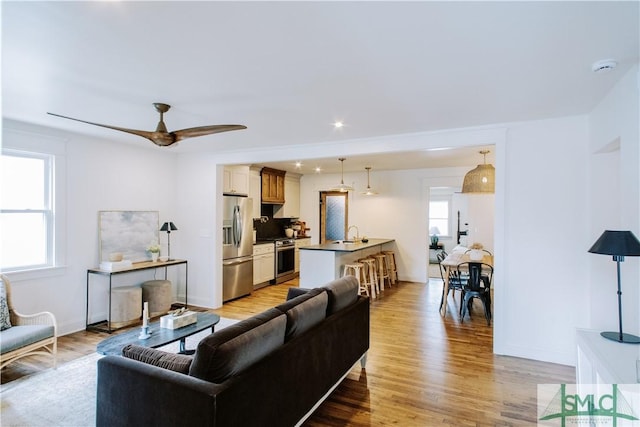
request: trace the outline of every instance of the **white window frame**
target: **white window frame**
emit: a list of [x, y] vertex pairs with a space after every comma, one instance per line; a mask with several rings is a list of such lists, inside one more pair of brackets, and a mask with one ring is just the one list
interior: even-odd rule
[[66, 229], [66, 141], [44, 133], [35, 132], [9, 126], [5, 124], [2, 130], [2, 154], [47, 159], [50, 172], [44, 179], [49, 181], [42, 184], [47, 186], [49, 200], [47, 222], [46, 265], [41, 265], [7, 269], [2, 271], [10, 274], [11, 279], [16, 281], [34, 279], [44, 277], [57, 276], [63, 274], [66, 266], [66, 247], [65, 243]]

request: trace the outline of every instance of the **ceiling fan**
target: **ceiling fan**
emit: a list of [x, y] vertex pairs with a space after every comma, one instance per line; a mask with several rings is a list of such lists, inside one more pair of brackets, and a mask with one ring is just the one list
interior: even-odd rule
[[159, 146], [170, 146], [177, 142], [187, 138], [202, 136], [222, 132], [246, 129], [245, 125], [213, 125], [190, 128], [168, 132], [165, 124], [163, 120], [163, 114], [170, 110], [170, 105], [162, 103], [153, 103], [154, 107], [160, 115], [160, 119], [155, 131], [145, 131], [125, 128], [95, 123], [48, 112], [47, 114], [81, 122], [141, 136], [149, 140]]

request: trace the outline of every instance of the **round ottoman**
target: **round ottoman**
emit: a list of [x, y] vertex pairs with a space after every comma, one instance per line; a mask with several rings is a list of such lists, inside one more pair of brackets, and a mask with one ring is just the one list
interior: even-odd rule
[[115, 329], [134, 324], [139, 322], [142, 314], [142, 289], [138, 286], [125, 286], [113, 288], [111, 292], [111, 322], [110, 327]]
[[152, 280], [142, 283], [142, 302], [148, 302], [149, 309], [149, 317], [154, 317], [166, 314], [171, 309], [172, 297], [172, 283], [168, 280]]

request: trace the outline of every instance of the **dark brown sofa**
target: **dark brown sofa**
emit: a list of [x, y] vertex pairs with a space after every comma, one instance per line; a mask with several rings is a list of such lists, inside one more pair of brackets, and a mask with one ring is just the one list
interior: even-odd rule
[[283, 304], [209, 335], [200, 342], [193, 357], [171, 354], [136, 346], [125, 348], [126, 357], [108, 356], [98, 360], [97, 408], [96, 425], [101, 426], [293, 426], [301, 423], [347, 374], [358, 360], [364, 365], [369, 344], [369, 299], [358, 295], [358, 285], [353, 277], [348, 276], [329, 283], [324, 287], [302, 292], [296, 288]]

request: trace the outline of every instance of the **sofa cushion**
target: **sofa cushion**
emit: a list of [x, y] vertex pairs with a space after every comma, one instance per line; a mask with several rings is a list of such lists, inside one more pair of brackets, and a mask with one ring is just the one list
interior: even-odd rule
[[328, 301], [328, 296], [326, 290], [317, 288], [319, 289], [313, 289], [286, 302], [276, 307], [278, 309], [287, 315], [287, 323], [285, 340], [287, 341], [303, 333], [325, 319]]
[[262, 313], [227, 327], [206, 337], [199, 342], [190, 370], [188, 374], [209, 382], [220, 383], [244, 370], [269, 354], [284, 343], [286, 326], [286, 316], [279, 310], [272, 308]]
[[10, 315], [8, 305], [5, 285], [4, 281], [0, 277], [0, 330], [4, 330], [11, 327], [10, 319]]
[[122, 349], [122, 356], [148, 364], [171, 370], [177, 372], [188, 374], [190, 366], [192, 362], [192, 357], [187, 355], [170, 353], [163, 351], [133, 344], [129, 344]]
[[355, 302], [358, 296], [359, 285], [357, 279], [353, 276], [348, 275], [328, 283], [328, 284], [323, 287], [328, 293], [328, 299], [327, 316], [339, 311]]
[[54, 336], [54, 326], [48, 325], [18, 325], [4, 330], [0, 336], [1, 355], [6, 353]]

